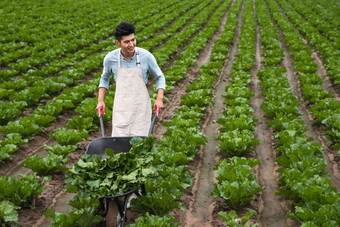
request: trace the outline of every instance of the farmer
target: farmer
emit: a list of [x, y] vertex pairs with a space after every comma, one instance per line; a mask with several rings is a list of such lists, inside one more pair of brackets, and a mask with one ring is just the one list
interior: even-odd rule
[[104, 99], [105, 93], [109, 86], [109, 81], [112, 74], [114, 74], [114, 79], [116, 86], [113, 109], [112, 130], [112, 136], [147, 136], [151, 123], [151, 117], [152, 113], [151, 102], [146, 86], [150, 72], [156, 78], [157, 82], [157, 98], [153, 106], [157, 116], [163, 106], [163, 95], [165, 88], [165, 78], [154, 57], [150, 52], [144, 49], [136, 47], [135, 26], [127, 22], [123, 22], [116, 27], [114, 34], [116, 39], [115, 42], [120, 48], [110, 52], [104, 57], [104, 67], [99, 86], [98, 104], [96, 108], [99, 115], [101, 110], [105, 111], [105, 106]]

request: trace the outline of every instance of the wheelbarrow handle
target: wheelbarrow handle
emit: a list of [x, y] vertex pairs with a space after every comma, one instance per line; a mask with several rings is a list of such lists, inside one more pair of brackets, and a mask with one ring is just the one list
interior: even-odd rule
[[100, 125], [102, 137], [105, 137], [104, 129], [104, 125], [103, 118], [104, 110], [102, 109], [100, 109]]
[[154, 111], [153, 117], [151, 123], [150, 129], [148, 135], [149, 137], [151, 135], [154, 127], [157, 116], [157, 107]]

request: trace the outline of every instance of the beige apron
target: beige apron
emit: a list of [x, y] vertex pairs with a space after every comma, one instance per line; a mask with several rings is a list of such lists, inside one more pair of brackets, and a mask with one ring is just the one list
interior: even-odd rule
[[112, 130], [112, 137], [135, 136], [148, 136], [149, 129], [151, 124], [151, 116], [152, 112], [151, 105], [151, 101], [145, 84], [140, 66], [139, 54], [136, 49], [137, 68], [121, 68], [121, 62], [120, 60], [121, 54], [119, 50], [118, 63], [118, 67], [116, 79], [116, 88], [113, 107]]

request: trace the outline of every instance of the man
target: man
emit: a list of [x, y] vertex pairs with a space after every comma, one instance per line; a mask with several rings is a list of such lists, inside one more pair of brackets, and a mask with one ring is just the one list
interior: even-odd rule
[[154, 57], [150, 52], [144, 49], [136, 47], [135, 26], [129, 23], [123, 22], [116, 27], [114, 34], [116, 39], [115, 42], [120, 48], [108, 53], [104, 59], [104, 67], [99, 86], [99, 90], [98, 103], [96, 108], [99, 115], [102, 109], [105, 113], [105, 106], [104, 99], [105, 93], [109, 86], [109, 81], [112, 74], [114, 74], [114, 79], [116, 83], [116, 88], [113, 107], [112, 130], [112, 136], [147, 136], [151, 123], [151, 119], [152, 111], [150, 98], [146, 86], [150, 72], [157, 80], [157, 98], [154, 104], [154, 109], [158, 115], [163, 106], [163, 96], [165, 88], [165, 78]]

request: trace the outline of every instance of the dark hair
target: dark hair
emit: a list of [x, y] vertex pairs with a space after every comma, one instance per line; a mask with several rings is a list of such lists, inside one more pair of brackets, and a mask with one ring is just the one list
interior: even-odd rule
[[116, 39], [120, 41], [121, 41], [122, 37], [125, 36], [136, 33], [135, 32], [135, 28], [133, 24], [125, 22], [121, 22], [116, 28], [114, 34]]

